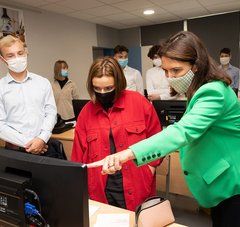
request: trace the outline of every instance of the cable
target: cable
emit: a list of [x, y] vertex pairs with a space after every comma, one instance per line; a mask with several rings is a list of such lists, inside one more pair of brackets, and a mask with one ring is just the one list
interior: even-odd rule
[[[37, 225], [38, 226], [44, 226], [44, 227], [48, 226], [47, 222], [46, 221], [41, 214], [41, 205], [40, 200], [37, 194], [37, 193], [30, 189], [25, 189], [25, 192], [32, 195], [35, 202], [37, 200], [38, 210], [35, 205], [31, 204], [30, 202], [26, 202], [25, 205], [25, 214], [31, 222]], [[35, 216], [39, 218], [41, 222], [39, 222], [39, 220], [35, 218]]]
[[37, 201], [38, 205], [39, 212], [41, 213], [41, 207], [40, 200], [37, 194], [37, 193], [32, 190], [28, 189], [25, 189], [25, 192], [29, 193], [35, 197], [33, 198]]
[[[25, 214], [28, 218], [31, 221], [35, 224], [39, 225], [37, 226], [42, 226], [42, 223], [44, 227], [48, 226], [47, 222], [46, 221], [42, 216], [40, 212], [36, 209], [35, 205], [32, 204], [28, 202], [26, 203], [25, 204]], [[40, 218], [42, 222], [40, 223], [36, 223], [38, 220], [35, 219], [35, 215], [36, 216]]]

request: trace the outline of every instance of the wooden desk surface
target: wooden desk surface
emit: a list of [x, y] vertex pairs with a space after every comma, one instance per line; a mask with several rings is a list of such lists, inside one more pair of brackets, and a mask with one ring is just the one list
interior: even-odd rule
[[[89, 205], [93, 205], [98, 207], [98, 209], [90, 218], [90, 227], [94, 227], [95, 224], [97, 220], [97, 215], [100, 214], [129, 214], [130, 217], [129, 218], [130, 220], [129, 227], [134, 227], [135, 225], [135, 213], [131, 211], [124, 209], [123, 209], [98, 202], [91, 200], [89, 200]], [[186, 226], [175, 223], [168, 226], [169, 227], [186, 227]]]
[[5, 142], [4, 141], [0, 139], [0, 147], [5, 147]]
[[51, 137], [59, 140], [72, 141], [73, 141], [74, 137], [74, 129], [75, 128], [71, 129], [62, 133], [58, 134], [52, 134], [52, 135]]

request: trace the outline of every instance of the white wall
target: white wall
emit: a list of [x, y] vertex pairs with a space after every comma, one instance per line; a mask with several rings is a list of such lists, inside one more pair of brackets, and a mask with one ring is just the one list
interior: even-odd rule
[[[46, 12], [41, 13], [29, 11], [27, 10], [23, 12], [27, 43], [29, 54], [29, 70], [33, 72], [48, 78], [48, 79], [52, 80], [53, 76], [53, 67], [56, 60], [61, 59], [66, 60], [69, 65], [70, 78], [77, 83], [82, 98], [88, 98], [86, 87], [86, 81], [89, 68], [92, 62], [92, 46], [97, 46], [96, 24], [94, 24], [57, 14]], [[1, 71], [1, 76], [7, 71]]]

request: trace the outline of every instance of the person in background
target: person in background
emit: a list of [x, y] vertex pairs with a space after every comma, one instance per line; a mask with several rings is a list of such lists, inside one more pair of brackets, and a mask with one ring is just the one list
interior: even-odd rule
[[55, 62], [54, 69], [54, 81], [52, 82], [52, 86], [56, 103], [57, 107], [58, 114], [60, 114], [61, 118], [65, 121], [72, 121], [75, 119], [72, 102], [73, 99], [80, 99], [80, 95], [76, 85], [73, 81], [68, 78], [69, 76], [68, 65], [66, 61], [62, 60], [59, 60]]
[[225, 71], [219, 68], [209, 55], [201, 40], [191, 32], [180, 32], [169, 38], [163, 45], [161, 52], [162, 66], [169, 80], [170, 85], [177, 91], [184, 91], [187, 93], [188, 105], [186, 112], [180, 121], [168, 127], [161, 132], [151, 137], [131, 146], [127, 150], [108, 156], [104, 159], [95, 163], [89, 164], [87, 168], [102, 166], [103, 173], [113, 174], [121, 169], [126, 161], [134, 160], [137, 165], [140, 166], [157, 159], [177, 150], [180, 152], [180, 159], [184, 175], [187, 183], [190, 190], [201, 206], [211, 208], [211, 214], [214, 227], [240, 226], [240, 132], [240, 103], [230, 85], [232, 81]]
[[227, 74], [231, 77], [232, 81], [232, 82], [231, 86], [236, 94], [237, 95], [238, 95], [239, 83], [240, 69], [230, 64], [231, 56], [231, 50], [228, 48], [222, 48], [224, 49], [220, 50], [220, 58], [221, 68], [227, 72]]
[[127, 86], [126, 89], [129, 90], [137, 91], [141, 94], [143, 95], [144, 94], [143, 85], [143, 80], [140, 72], [137, 70], [128, 66], [128, 54], [129, 50], [124, 46], [120, 45], [117, 45], [114, 49], [114, 57], [118, 62], [122, 68], [127, 82]]
[[160, 45], [155, 45], [150, 48], [147, 56], [151, 59], [154, 66], [146, 71], [146, 84], [148, 96], [149, 101], [158, 100], [162, 100], [177, 99], [179, 95], [170, 95], [172, 94], [170, 88], [169, 83], [165, 75], [164, 71], [161, 67], [162, 63], [161, 59], [158, 53], [160, 51], [161, 47]]
[[44, 154], [47, 156], [54, 156], [53, 152], [50, 149], [47, 144], [50, 138], [52, 130], [56, 122], [56, 116], [57, 112], [52, 89], [50, 83], [47, 79], [33, 73], [27, 71], [27, 52], [24, 43], [18, 38], [10, 35], [3, 37], [0, 41], [0, 57], [3, 63], [8, 67], [8, 74], [0, 80], [0, 138], [6, 142], [6, 148], [36, 154]]
[[[90, 69], [87, 81], [87, 87], [91, 100], [85, 106], [78, 117], [75, 132], [71, 160], [76, 162], [89, 163], [102, 159], [110, 154], [114, 154], [143, 139], [147, 138], [161, 130], [161, 127], [156, 113], [152, 105], [141, 95], [138, 92], [125, 90], [126, 86], [126, 80], [120, 66], [114, 58], [106, 57], [97, 60], [93, 63]], [[121, 170], [110, 176], [101, 176], [101, 168], [91, 169], [88, 170], [88, 189], [90, 198], [94, 200], [134, 211], [138, 205], [142, 203], [147, 198], [156, 194], [156, 182], [155, 169], [160, 163], [160, 159], [156, 162], [152, 162], [139, 168], [138, 169], [132, 161], [126, 162]]]

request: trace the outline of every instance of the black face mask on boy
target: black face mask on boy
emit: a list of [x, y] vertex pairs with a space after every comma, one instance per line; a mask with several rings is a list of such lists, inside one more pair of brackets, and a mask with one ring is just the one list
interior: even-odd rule
[[110, 92], [104, 93], [95, 92], [96, 99], [102, 106], [105, 110], [113, 106], [113, 102], [115, 97], [115, 89], [111, 91]]

